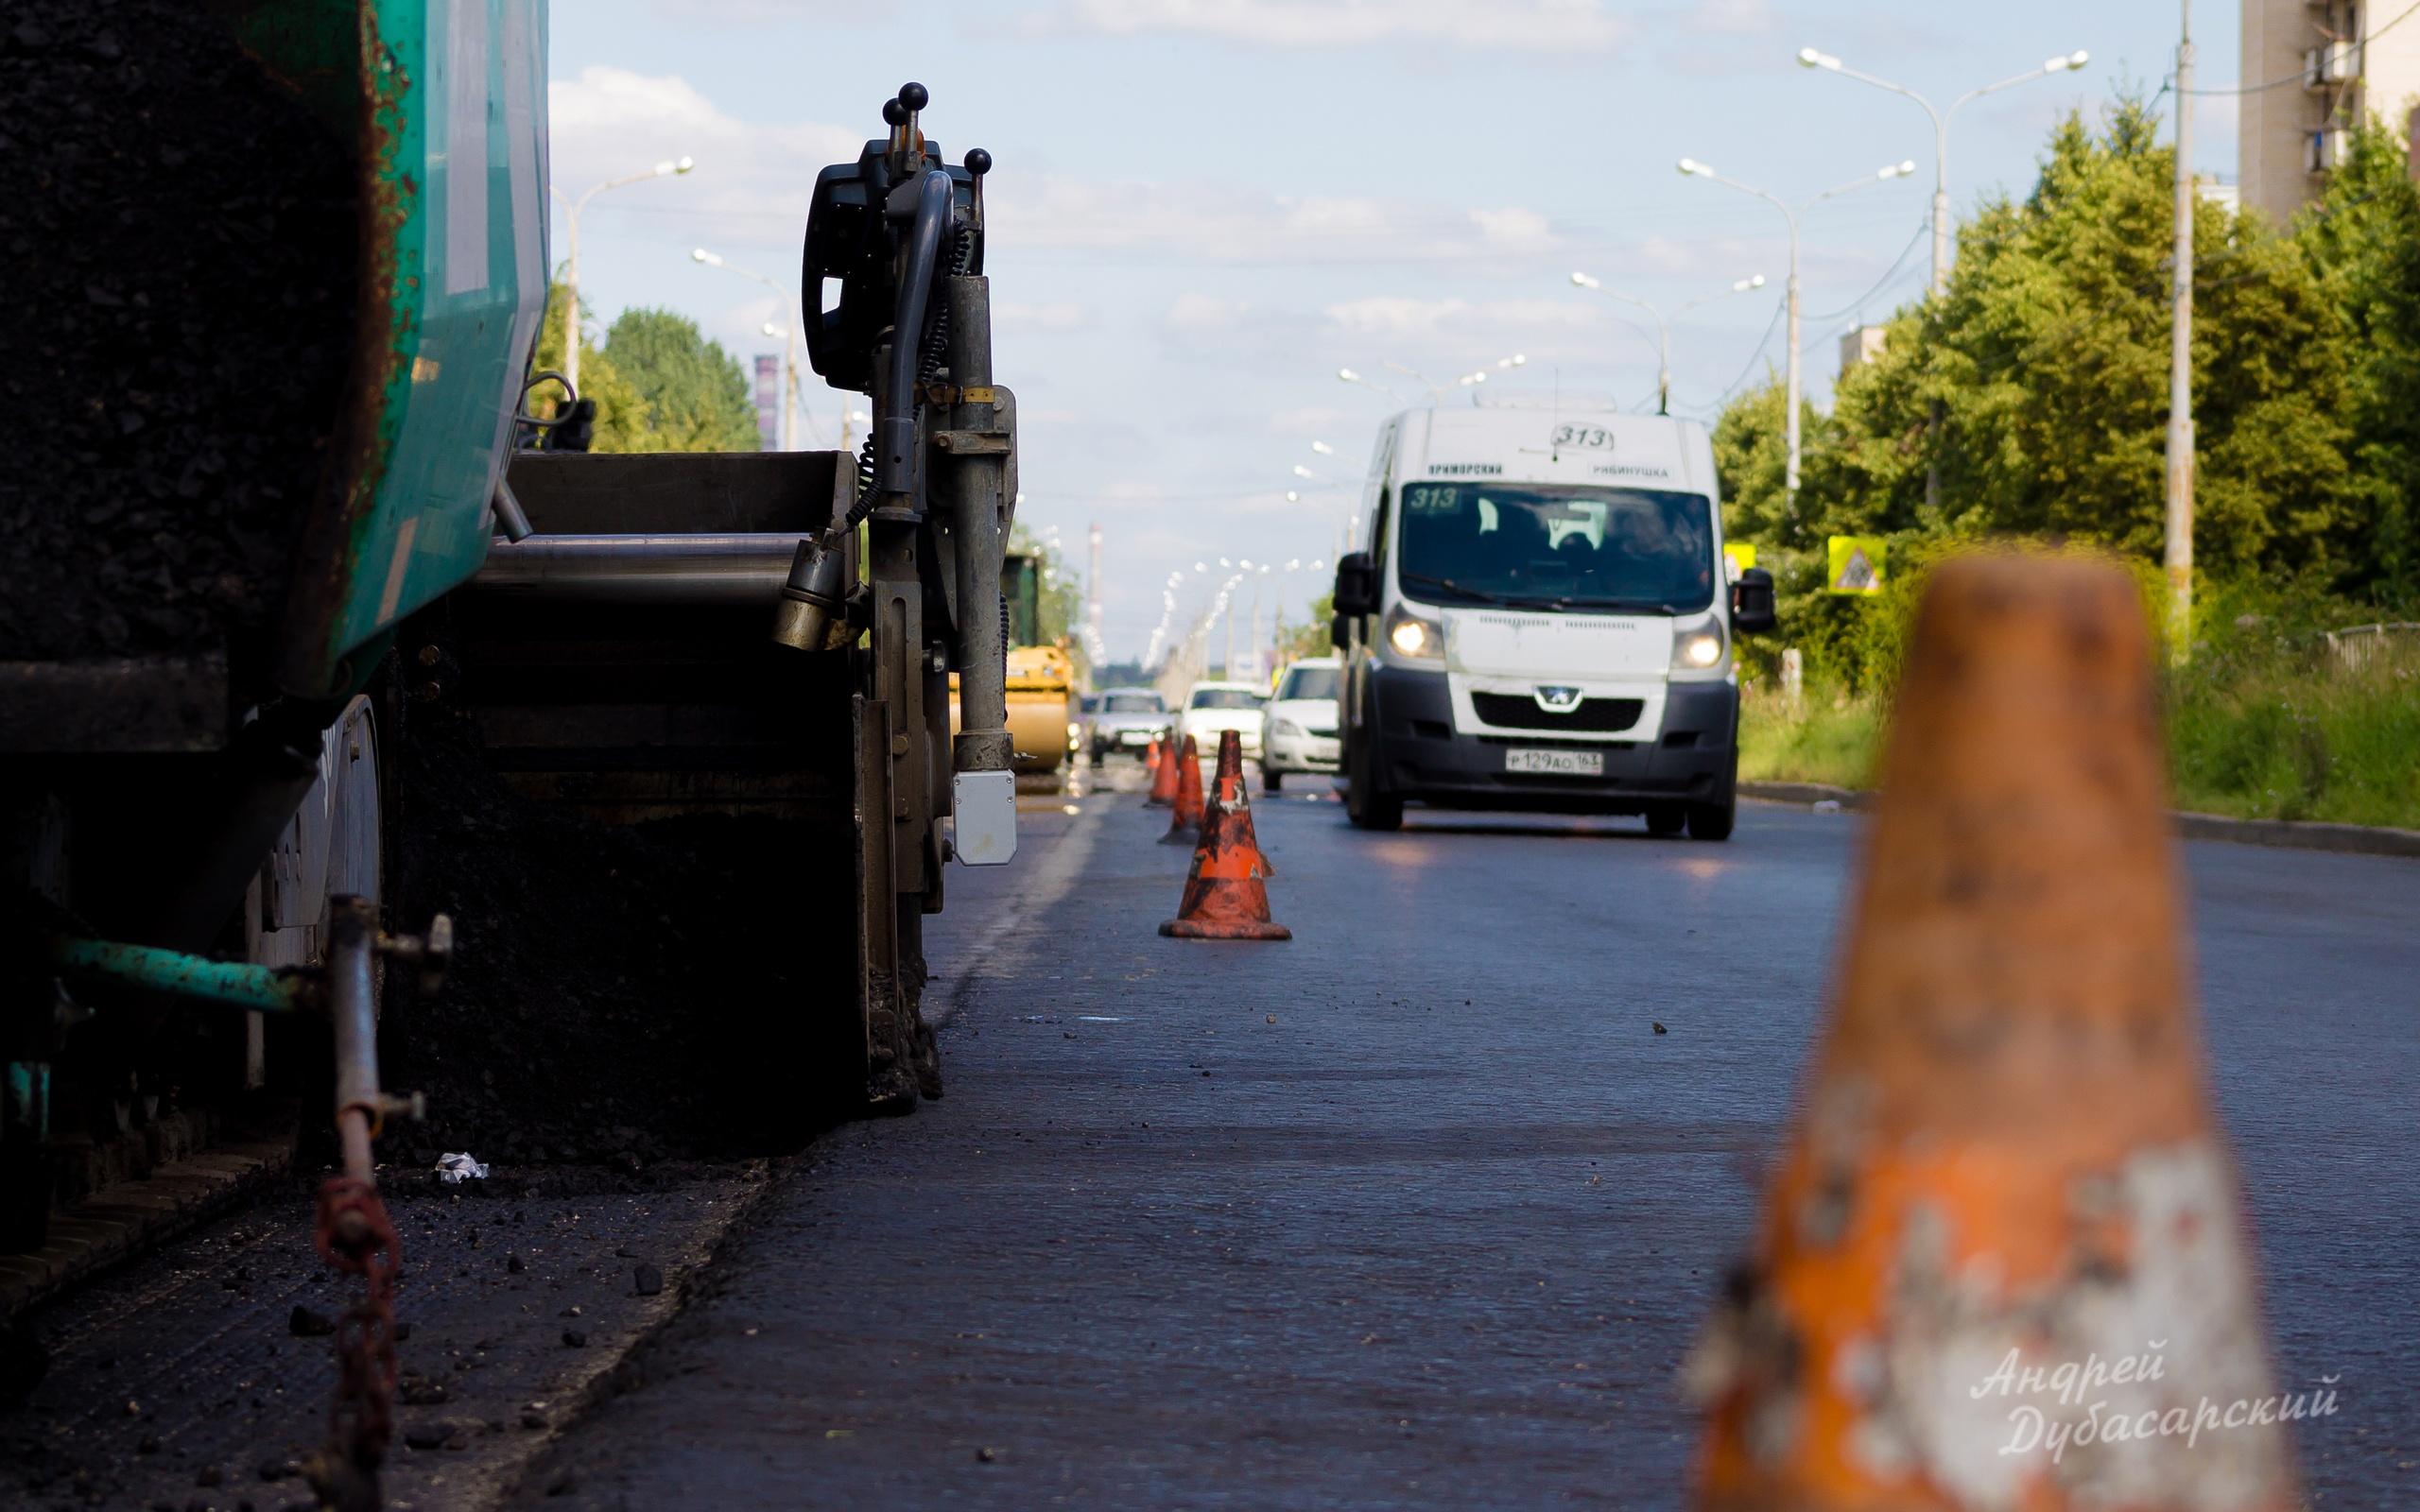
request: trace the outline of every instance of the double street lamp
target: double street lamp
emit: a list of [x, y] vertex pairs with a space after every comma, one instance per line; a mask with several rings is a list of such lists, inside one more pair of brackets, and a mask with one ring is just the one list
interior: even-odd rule
[[579, 230], [580, 215], [592, 198], [608, 190], [650, 180], [688, 174], [694, 167], [694, 160], [685, 155], [678, 159], [660, 162], [648, 170], [609, 180], [593, 186], [574, 200], [559, 188], [553, 188], [554, 197], [565, 205], [567, 236], [565, 276], [563, 375], [567, 386], [576, 394], [579, 376]]
[[[1401, 363], [1386, 362], [1380, 365], [1391, 370], [1411, 378], [1426, 389], [1431, 405], [1455, 387], [1475, 387], [1487, 382], [1491, 374], [1526, 366], [1526, 354], [1514, 353], [1486, 366], [1457, 376], [1450, 384], [1441, 384]], [[1401, 404], [1402, 398], [1392, 389], [1374, 382], [1352, 368], [1340, 368], [1336, 374], [1341, 383], [1372, 389]]]
[[784, 372], [784, 397], [777, 431], [777, 449], [786, 452], [796, 450], [795, 417], [799, 394], [797, 365], [798, 332], [803, 328], [803, 318], [794, 296], [786, 285], [766, 275], [733, 265], [719, 255], [700, 247], [692, 249], [692, 261], [753, 281], [776, 291], [787, 318], [786, 329], [777, 333], [769, 321], [763, 326], [765, 335], [782, 335], [785, 341]]
[[[1658, 333], [1659, 371], [1657, 414], [1668, 415], [1670, 386], [1670, 326], [1668, 318], [1658, 307], [1642, 299], [1606, 288], [1601, 281], [1581, 270], [1570, 273], [1570, 282], [1574, 285], [1645, 310], [1657, 321]], [[1764, 286], [1767, 281], [1764, 275], [1758, 274], [1736, 281], [1723, 292], [1687, 301], [1673, 308], [1674, 315]]]
[[1931, 216], [1932, 244], [1930, 290], [1936, 297], [1945, 290], [1948, 266], [1949, 211], [1947, 186], [1948, 130], [1951, 115], [1964, 104], [2002, 90], [2064, 72], [2082, 69], [2090, 60], [2084, 49], [2055, 57], [2022, 74], [1969, 91], [1942, 110], [1910, 89], [1847, 66], [1840, 58], [1806, 46], [1796, 55], [1803, 67], [1830, 72], [1910, 98], [1927, 112], [1934, 127], [1936, 141], [1936, 170]]
[[1684, 176], [1704, 179], [1767, 201], [1784, 215], [1789, 230], [1789, 269], [1786, 287], [1787, 312], [1786, 416], [1785, 426], [1787, 449], [1786, 493], [1793, 502], [1800, 484], [1802, 388], [1800, 247], [1802, 215], [1818, 203], [1866, 186], [1909, 176], [1916, 170], [1912, 160], [1892, 164], [1793, 204], [1771, 193], [1723, 176], [1705, 163], [1685, 157], [1676, 165]]
[[1372, 381], [1355, 369], [1348, 367], [1339, 369], [1337, 374], [1340, 381], [1349, 385], [1364, 387], [1380, 394], [1398, 404], [1402, 403], [1402, 398], [1392, 389]]

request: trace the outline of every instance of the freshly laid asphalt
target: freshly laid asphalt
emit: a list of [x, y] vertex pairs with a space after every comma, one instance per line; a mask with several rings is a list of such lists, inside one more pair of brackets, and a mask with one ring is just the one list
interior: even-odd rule
[[[1648, 839], [1637, 822], [1413, 815], [1402, 834], [1361, 834], [1315, 794], [1257, 800], [1285, 945], [1164, 940], [1187, 852], [1156, 844], [1166, 816], [1115, 789], [1028, 804], [1020, 862], [1000, 873], [959, 870], [930, 941], [950, 1093], [906, 1120], [843, 1128], [776, 1181], [676, 1318], [624, 1370], [628, 1388], [561, 1435], [522, 1486], [527, 1506], [1672, 1507], [1685, 1503], [1696, 1425], [1675, 1384], [1680, 1362], [1745, 1233], [1815, 1025], [1861, 826], [1855, 816], [1751, 806], [1729, 845]], [[2304, 1479], [2315, 1507], [2420, 1505], [2420, 1242], [2412, 1143], [2420, 1059], [2420, 863], [2200, 843], [2186, 849], [2214, 1086], [2241, 1155], [2284, 1387], [2334, 1376], [2338, 1411], [2297, 1425]]]

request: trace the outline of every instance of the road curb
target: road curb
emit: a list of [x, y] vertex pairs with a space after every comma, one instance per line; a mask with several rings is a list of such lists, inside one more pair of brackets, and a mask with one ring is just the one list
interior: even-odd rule
[[1820, 783], [1777, 782], [1739, 781], [1735, 784], [1738, 796], [1770, 801], [1809, 805], [1819, 802], [1832, 802], [1843, 809], [1860, 809], [1870, 807], [1876, 795], [1871, 792]]
[[[2173, 830], [2182, 838], [2353, 854], [2420, 858], [2420, 831], [2329, 822], [2239, 818], [2187, 812], [2170, 814]], [[1741, 781], [1736, 786], [1740, 797], [1791, 804], [1837, 803], [1843, 810], [1871, 808], [1876, 793], [1821, 783]]]

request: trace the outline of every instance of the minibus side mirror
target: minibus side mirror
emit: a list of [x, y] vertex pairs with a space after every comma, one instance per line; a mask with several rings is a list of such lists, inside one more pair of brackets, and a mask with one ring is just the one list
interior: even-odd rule
[[1730, 587], [1730, 617], [1733, 632], [1739, 634], [1759, 634], [1772, 631], [1777, 624], [1774, 580], [1768, 569], [1751, 567], [1743, 570]]
[[1339, 558], [1333, 598], [1334, 610], [1339, 618], [1352, 618], [1375, 612], [1378, 607], [1377, 576], [1373, 558], [1368, 552], [1355, 552]]

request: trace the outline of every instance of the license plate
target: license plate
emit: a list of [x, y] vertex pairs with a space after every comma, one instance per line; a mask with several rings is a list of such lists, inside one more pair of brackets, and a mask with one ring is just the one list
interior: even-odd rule
[[1514, 773], [1587, 777], [1602, 777], [1604, 769], [1604, 754], [1596, 750], [1515, 748], [1506, 751], [1506, 772]]
[[1141, 745], [1146, 743], [1150, 737], [1149, 731], [1128, 730], [1120, 732], [1118, 737], [1120, 744], [1132, 745]]

